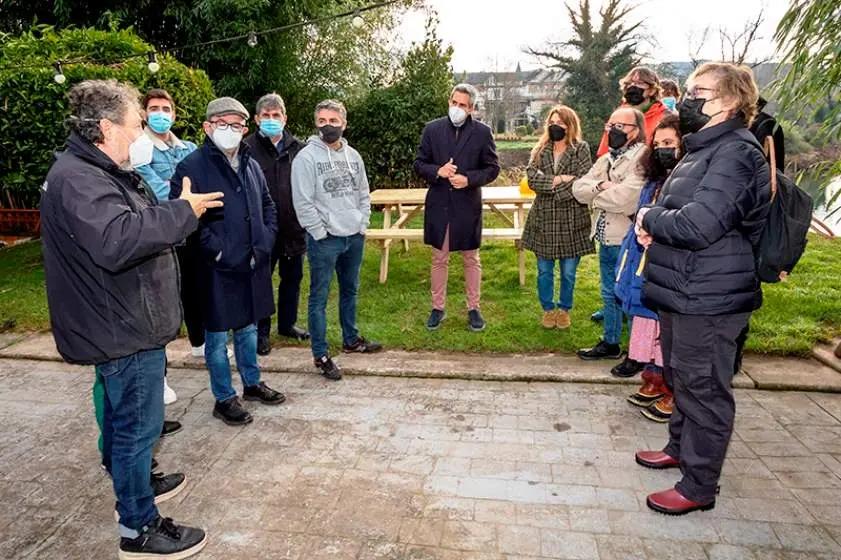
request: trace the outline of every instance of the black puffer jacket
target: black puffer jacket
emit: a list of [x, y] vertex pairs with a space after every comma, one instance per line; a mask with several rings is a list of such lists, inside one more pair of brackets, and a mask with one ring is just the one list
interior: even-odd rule
[[122, 170], [99, 149], [75, 135], [71, 135], [67, 151], [60, 155], [48, 173], [42, 189], [41, 207], [43, 251], [47, 294], [53, 334], [60, 354], [69, 362], [79, 364], [99, 364], [139, 352], [163, 347], [177, 336], [182, 317], [179, 295], [179, 271], [172, 246], [182, 241], [199, 226], [189, 202], [181, 200], [159, 203], [136, 172]]
[[757, 141], [745, 126], [744, 120], [738, 117], [684, 137], [684, 156], [665, 184], [657, 205], [645, 214], [643, 226], [655, 239], [648, 251], [643, 290], [644, 301], [662, 311], [696, 315], [719, 315], [754, 311], [761, 306], [762, 294], [756, 271], [755, 253], [770, 206], [770, 170]]

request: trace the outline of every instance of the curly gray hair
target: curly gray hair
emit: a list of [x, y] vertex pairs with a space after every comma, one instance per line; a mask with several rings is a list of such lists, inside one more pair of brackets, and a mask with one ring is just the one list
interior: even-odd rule
[[87, 80], [76, 85], [69, 91], [68, 96], [71, 114], [66, 123], [70, 131], [78, 135], [85, 140], [92, 143], [102, 143], [104, 139], [100, 125], [101, 119], [107, 119], [118, 124], [123, 124], [125, 117], [129, 110], [140, 111], [140, 95], [137, 89], [130, 85], [111, 80]]

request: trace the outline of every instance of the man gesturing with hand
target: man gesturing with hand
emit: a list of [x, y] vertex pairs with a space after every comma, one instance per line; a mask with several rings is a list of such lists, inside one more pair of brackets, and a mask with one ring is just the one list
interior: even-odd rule
[[414, 165], [415, 172], [426, 180], [429, 188], [425, 201], [424, 242], [432, 247], [431, 289], [432, 309], [426, 325], [429, 330], [438, 330], [445, 315], [449, 255], [450, 251], [462, 251], [468, 314], [468, 329], [479, 332], [486, 327], [479, 310], [481, 286], [481, 266], [479, 256], [482, 225], [482, 200], [481, 187], [493, 181], [500, 171], [492, 132], [488, 126], [472, 118], [477, 94], [476, 89], [469, 84], [459, 84], [452, 91], [448, 116], [429, 122], [424, 129]]

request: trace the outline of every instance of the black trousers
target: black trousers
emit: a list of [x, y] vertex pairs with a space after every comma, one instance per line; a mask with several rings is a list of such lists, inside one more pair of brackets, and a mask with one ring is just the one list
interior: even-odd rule
[[[277, 267], [280, 279], [277, 300], [277, 322], [278, 332], [287, 330], [296, 325], [300, 293], [300, 287], [303, 276], [303, 267], [304, 255], [288, 256], [272, 254], [272, 275]], [[258, 321], [258, 334], [262, 337], [270, 337], [271, 329], [271, 316]]]
[[176, 250], [179, 263], [181, 278], [180, 295], [184, 316], [184, 320], [192, 347], [198, 347], [203, 345], [205, 341], [205, 333], [203, 319], [203, 311], [201, 307], [200, 289], [198, 275], [198, 256], [193, 248], [189, 246], [178, 246]]
[[695, 502], [708, 503], [714, 501], [723, 463], [733, 430], [735, 415], [735, 403], [731, 387], [737, 348], [737, 339], [749, 321], [750, 313], [713, 316], [703, 316], [661, 313], [660, 321], [665, 381], [674, 395], [674, 409], [669, 425], [669, 442], [664, 451], [669, 455], [680, 459], [682, 478], [675, 487], [683, 496]]
[[748, 323], [742, 331], [737, 338], [736, 342], [737, 346], [736, 357], [734, 368], [734, 374], [738, 374], [741, 368], [743, 359], [744, 349], [748, 336], [750, 328]]

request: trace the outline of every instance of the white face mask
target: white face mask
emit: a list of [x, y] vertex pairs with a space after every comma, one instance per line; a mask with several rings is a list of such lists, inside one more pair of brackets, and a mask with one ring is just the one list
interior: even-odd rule
[[131, 167], [135, 169], [141, 166], [150, 164], [152, 160], [154, 145], [151, 139], [144, 133], [139, 136], [129, 147], [129, 155]]
[[242, 131], [238, 132], [235, 131], [229, 127], [229, 128], [223, 130], [218, 128], [215, 129], [211, 137], [215, 144], [223, 151], [229, 151], [237, 148], [241, 143], [243, 135]]
[[450, 106], [448, 113], [449, 118], [454, 126], [459, 127], [463, 125], [468, 115], [466, 111], [460, 107], [454, 106]]

